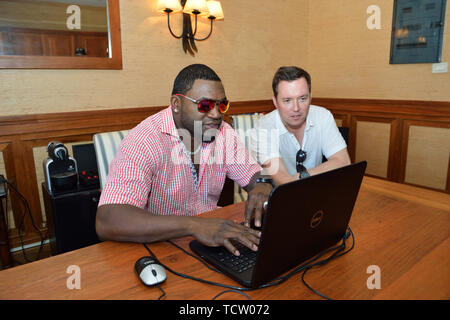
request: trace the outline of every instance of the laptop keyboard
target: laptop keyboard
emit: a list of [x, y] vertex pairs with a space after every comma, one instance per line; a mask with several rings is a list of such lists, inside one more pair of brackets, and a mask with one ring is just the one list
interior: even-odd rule
[[231, 253], [225, 249], [217, 253], [215, 256], [216, 259], [237, 273], [241, 273], [250, 269], [255, 265], [256, 257], [256, 252], [253, 251], [240, 243], [234, 242], [233, 240], [232, 244], [240, 251], [240, 256], [236, 256]]

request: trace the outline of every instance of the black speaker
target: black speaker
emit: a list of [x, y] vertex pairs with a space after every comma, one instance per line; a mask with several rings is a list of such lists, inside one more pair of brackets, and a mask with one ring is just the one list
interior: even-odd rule
[[73, 145], [72, 148], [74, 157], [77, 162], [78, 171], [79, 177], [80, 188], [83, 189], [100, 188], [100, 182], [99, 180], [97, 163], [95, 151], [93, 143], [87, 143], [89, 144]]
[[43, 182], [42, 187], [45, 208], [47, 221], [47, 227], [49, 235], [52, 255], [63, 253], [91, 245], [100, 242], [95, 231], [95, 221], [97, 208], [101, 190], [97, 189], [85, 190], [57, 195], [51, 195], [47, 187]]

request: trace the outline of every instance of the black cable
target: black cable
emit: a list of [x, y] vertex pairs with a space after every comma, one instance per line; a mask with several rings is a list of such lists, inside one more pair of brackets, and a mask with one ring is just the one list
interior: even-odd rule
[[[332, 260], [345, 254], [349, 252], [354, 248], [355, 240], [354, 235], [350, 227], [348, 227], [348, 231], [344, 236], [342, 240], [343, 242], [340, 248], [335, 252], [328, 258], [309, 266], [305, 269], [302, 275], [302, 281], [305, 286], [313, 292], [318, 295], [327, 300], [332, 300], [331, 298], [319, 292], [308, 285], [305, 279], [306, 272], [312, 268], [316, 266], [320, 266], [325, 264]], [[352, 245], [348, 250], [341, 253], [340, 252], [346, 248], [345, 241], [351, 236], [352, 238]]]
[[344, 240], [348, 239], [351, 235], [352, 239], [352, 246], [346, 251], [339, 255], [340, 256], [341, 256], [349, 252], [354, 248], [355, 244], [355, 237], [353, 232], [349, 226], [348, 229], [349, 230], [344, 237]]
[[[334, 259], [347, 253], [353, 249], [354, 245], [354, 235], [349, 226], [348, 230], [342, 239], [342, 243], [336, 246], [330, 248], [320, 253], [310, 260], [299, 266], [284, 276], [276, 278], [271, 282], [260, 286], [256, 288], [244, 288], [218, 283], [203, 279], [198, 278], [183, 274], [173, 270], [169, 267], [158, 260], [156, 256], [147, 245], [146, 243], [142, 243], [150, 254], [156, 261], [170, 272], [178, 276], [203, 283], [230, 289], [223, 292], [213, 298], [216, 298], [223, 293], [232, 291], [237, 292], [251, 291], [268, 287], [280, 284], [284, 282], [299, 272], [304, 271], [302, 278], [302, 280], [306, 287], [322, 297], [329, 299], [328, 297], [318, 292], [309, 286], [304, 280], [304, 273], [313, 267], [323, 265]], [[167, 241], [185, 253], [206, 265], [211, 270], [223, 274], [222, 272], [214, 268], [212, 268], [202, 259], [190, 253], [181, 247], [170, 241]], [[345, 241], [351, 234], [353, 241], [352, 247], [349, 250], [342, 252], [346, 247]], [[321, 257], [334, 250], [336, 251], [329, 257], [312, 264], [311, 263], [318, 260]]]
[[320, 261], [314, 264], [308, 266], [304, 271], [301, 278], [304, 285], [313, 292], [318, 295], [322, 297], [327, 300], [332, 300], [332, 299], [325, 295], [317, 291], [307, 284], [304, 278], [305, 278], [306, 272], [316, 266], [320, 266], [325, 264], [330, 261], [336, 257], [335, 253], [342, 249], [340, 249], [334, 253], [330, 257], [330, 258]]
[[[307, 261], [303, 264], [299, 266], [292, 271], [286, 275], [275, 279], [276, 280], [283, 280], [278, 283], [281, 283], [287, 280], [294, 275], [308, 268], [312, 263], [328, 253], [335, 250], [340, 250], [341, 248], [345, 248], [345, 243], [343, 243], [336, 246], [327, 249], [316, 255], [314, 258]], [[323, 260], [316, 263], [318, 264], [323, 261]]]
[[240, 294], [244, 296], [249, 300], [253, 300], [244, 292], [242, 292], [238, 290], [227, 290], [223, 291], [212, 298], [212, 300], [215, 300], [220, 296], [226, 293], [230, 292], [234, 292]]
[[[210, 266], [209, 264], [199, 257], [195, 255], [192, 254], [169, 239], [168, 242], [186, 254], [197, 260], [203, 264], [209, 269], [215, 272], [222, 274], [224, 274], [223, 272]], [[301, 271], [304, 267], [304, 265], [300, 265], [295, 269], [288, 274], [283, 277], [279, 277], [274, 279], [273, 281], [278, 281], [275, 283], [273, 283], [273, 285], [282, 283], [283, 282], [288, 279], [293, 275]], [[313, 261], [314, 261], [324, 254], [325, 254], [329, 251], [326, 251], [316, 257]], [[331, 248], [327, 250], [333, 250], [336, 248]]]
[[[192, 254], [183, 248], [172, 241], [168, 239], [168, 242], [186, 254], [197, 260], [207, 267], [209, 269], [215, 272], [222, 274], [224, 274], [223, 272], [217, 269], [212, 267], [205, 261], [199, 257], [193, 254]], [[280, 284], [289, 278], [294, 274], [301, 271], [296, 269], [295, 268], [294, 271], [284, 277], [280, 277], [273, 280], [277, 282], [274, 282], [264, 285], [254, 289], [259, 289], [268, 286], [276, 285]], [[250, 289], [248, 288], [241, 288], [237, 289], [232, 289], [232, 291], [244, 289]], [[301, 268], [301, 265], [300, 267], [297, 268]]]
[[310, 290], [316, 294], [327, 300], [333, 300], [327, 296], [323, 294], [322, 294], [314, 289], [308, 285], [304, 279], [306, 272], [311, 268], [309, 268], [305, 270], [302, 275], [302, 281], [305, 286]]
[[[8, 232], [9, 228], [9, 224], [8, 207], [8, 190], [6, 182], [6, 180], [3, 175], [0, 175], [1, 183], [3, 183], [4, 187], [5, 195], [5, 207], [6, 205], [5, 211], [6, 229]], [[1, 205], [3, 205], [2, 203]]]
[[[166, 296], [166, 292], [163, 289], [159, 283], [158, 282], [157, 286], [160, 290], [162, 294], [159, 296], [157, 300], [161, 300], [162, 298]], [[149, 252], [151, 256], [157, 263], [161, 264], [160, 262], [151, 250], [147, 247], [145, 243], [144, 244], [144, 245]]]
[[[199, 282], [221, 287], [227, 288], [232, 290], [245, 291], [250, 291], [264, 288], [280, 284], [287, 280], [293, 275], [301, 271], [305, 266], [303, 265], [298, 267], [293, 271], [286, 276], [274, 279], [272, 282], [262, 285], [256, 288], [242, 287], [238, 287], [214, 282], [207, 280], [186, 275], [173, 270], [158, 260], [152, 251], [148, 247], [144, 242], [144, 246], [158, 263], [164, 267], [170, 272], [178, 276]], [[200, 258], [186, 251], [186, 250], [170, 241], [169, 242], [173, 245], [197, 260], [201, 262], [205, 265], [211, 270], [221, 274], [224, 274], [221, 271], [210, 267]]]
[[307, 261], [303, 264], [299, 266], [286, 275], [278, 278], [276, 280], [280, 279], [284, 281], [281, 282], [283, 282], [287, 280], [294, 275], [304, 270], [309, 267], [311, 263], [315, 261], [321, 257], [334, 250], [340, 249], [339, 248], [343, 245], [337, 245], [339, 246], [332, 247], [320, 253], [314, 257], [314, 258]]
[[180, 273], [172, 269], [158, 260], [154, 254], [150, 249], [144, 242], [143, 244], [144, 246], [156, 261], [170, 272], [180, 277], [200, 282], [208, 284], [222, 287], [235, 290], [240, 290], [245, 291], [254, 290], [251, 288], [243, 288], [217, 283], [207, 280], [194, 277]]
[[[168, 242], [188, 255], [198, 260], [207, 267], [211, 270], [217, 272], [221, 273], [220, 271], [214, 268], [211, 268], [207, 263], [195, 256], [190, 253], [170, 240], [168, 240]], [[251, 299], [248, 295], [241, 291], [240, 290], [230, 289], [231, 290], [226, 290], [218, 294], [214, 297], [211, 299], [213, 300], [217, 299], [219, 296], [225, 293], [230, 292], [235, 292], [244, 295], [248, 300], [252, 300]], [[175, 272], [160, 262], [150, 248], [144, 243], [144, 246], [155, 261], [160, 264], [168, 270], [173, 273]], [[157, 299], [160, 300], [165, 296], [166, 296], [166, 293], [158, 283], [158, 288], [162, 291], [162, 295]], [[182, 274], [179, 274], [175, 273], [175, 274], [180, 275]], [[188, 277], [190, 276], [185, 276]]]
[[168, 242], [177, 248], [182, 251], [186, 254], [194, 258], [200, 262], [204, 265], [209, 269], [215, 272], [222, 273], [222, 272], [217, 269], [212, 267], [202, 259], [192, 254], [183, 248], [172, 241], [170, 240], [166, 241]]
[[[4, 187], [5, 195], [5, 213], [6, 229], [7, 233], [9, 231], [10, 221], [9, 223], [8, 204], [8, 200], [9, 196], [8, 191], [8, 186], [6, 182], [6, 180], [3, 175], [0, 175], [0, 183], [3, 183]], [[21, 265], [24, 264], [20, 262], [15, 260], [13, 256], [12, 259], [12, 260], [15, 265]], [[3, 205], [1, 202], [0, 205]]]
[[5, 178], [4, 179], [4, 180], [8, 186], [12, 188], [15, 192], [24, 205], [24, 210], [21, 221], [18, 227], [18, 234], [22, 249], [22, 251], [24, 258], [27, 262], [31, 262], [33, 261], [29, 260], [25, 252], [23, 241], [21, 233], [21, 229], [23, 225], [27, 211], [31, 220], [33, 228], [37, 231], [40, 237], [41, 242], [37, 255], [36, 260], [39, 260], [40, 255], [43, 248], [44, 238], [41, 232], [35, 223], [29, 207], [28, 202], [24, 197], [18, 190], [16, 186], [11, 182]]
[[146, 243], [143, 243], [144, 246], [147, 250], [151, 256], [156, 262], [160, 263], [156, 256], [155, 255], [148, 247]]
[[[18, 234], [21, 246], [22, 252], [23, 255], [26, 262], [30, 262], [30, 260], [28, 258], [24, 249], [24, 246], [22, 236], [20, 232], [20, 229], [24, 220], [26, 212], [26, 206], [24, 206], [24, 211], [22, 217], [21, 222], [17, 228], [18, 230]], [[9, 182], [7, 179], [2, 176], [5, 187], [6, 193], [8, 193]], [[9, 220], [7, 220], [7, 231], [9, 227]], [[15, 191], [16, 190], [14, 186], [12, 187]], [[7, 211], [7, 206], [6, 208], [6, 213]], [[22, 200], [22, 198], [18, 197]]]
[[160, 285], [161, 284], [157, 284], [158, 288], [160, 289], [162, 293], [157, 300], [161, 300], [162, 298], [166, 296], [166, 293]]

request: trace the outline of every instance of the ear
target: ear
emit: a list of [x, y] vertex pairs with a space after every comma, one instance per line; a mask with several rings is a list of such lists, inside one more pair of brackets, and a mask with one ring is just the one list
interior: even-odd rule
[[172, 110], [173, 111], [176, 113], [178, 113], [181, 109], [181, 100], [178, 96], [172, 95], [170, 99]]
[[273, 96], [272, 99], [273, 103], [276, 109], [277, 108], [278, 110], [278, 106], [277, 101], [275, 96]]

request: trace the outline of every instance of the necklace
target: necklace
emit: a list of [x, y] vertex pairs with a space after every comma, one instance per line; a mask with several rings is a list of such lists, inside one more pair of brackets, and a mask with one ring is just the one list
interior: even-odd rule
[[180, 141], [182, 145], [183, 150], [186, 155], [191, 156], [197, 154], [200, 149], [201, 149], [202, 143], [199, 144], [196, 150], [192, 152], [187, 150], [186, 146], [185, 145], [182, 141]]
[[186, 152], [190, 155], [194, 155], [197, 154], [200, 149], [201, 149], [202, 143], [200, 143], [196, 150], [194, 152], [188, 151]]

